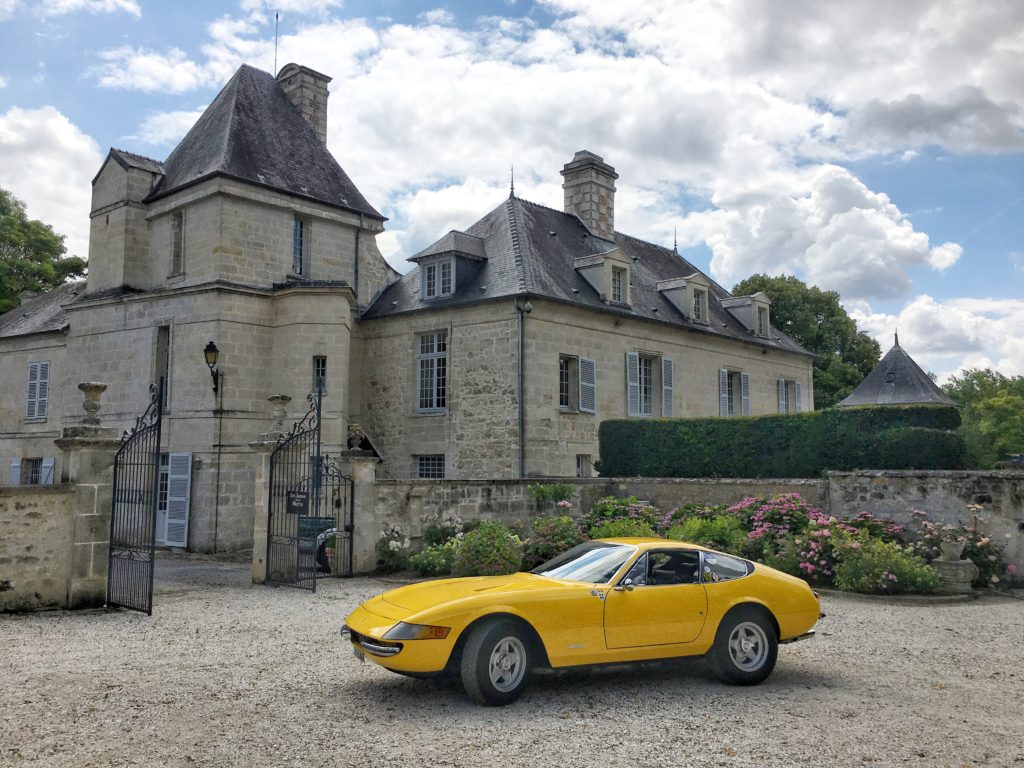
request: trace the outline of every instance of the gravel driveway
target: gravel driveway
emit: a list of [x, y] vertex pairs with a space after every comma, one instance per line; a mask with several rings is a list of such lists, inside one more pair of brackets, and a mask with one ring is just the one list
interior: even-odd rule
[[344, 615], [362, 600], [392, 585], [375, 578], [322, 581], [318, 593], [250, 586], [245, 565], [194, 557], [161, 561], [153, 618], [129, 612], [62, 612], [0, 617], [0, 765], [93, 766], [346, 766], [402, 768], [406, 766], [526, 766], [548, 768], [579, 766], [1024, 766], [1024, 603], [990, 595], [972, 602], [896, 601], [827, 594], [818, 638], [781, 648], [777, 669], [764, 685], [746, 689], [719, 685], [701, 660], [537, 676], [520, 702], [502, 709], [471, 705], [456, 684], [408, 680], [356, 659], [337, 633]]

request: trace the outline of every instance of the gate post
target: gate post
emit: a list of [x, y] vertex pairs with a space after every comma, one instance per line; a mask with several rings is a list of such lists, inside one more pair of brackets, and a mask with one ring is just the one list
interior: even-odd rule
[[266, 581], [270, 484], [270, 457], [276, 446], [280, 433], [273, 432], [260, 435], [258, 440], [249, 443], [249, 448], [258, 454], [254, 482], [254, 504], [255, 508], [251, 572], [253, 584], [262, 584]]
[[71, 564], [67, 607], [71, 609], [103, 606], [106, 598], [114, 456], [120, 445], [117, 429], [89, 425], [63, 428], [61, 437], [53, 441], [62, 452], [61, 482], [75, 485], [73, 504], [73, 520], [70, 559]]
[[353, 522], [354, 526], [353, 539], [353, 572], [357, 574], [371, 573], [376, 567], [376, 543], [379, 532], [376, 522], [376, 464], [380, 461], [369, 451], [352, 450], [340, 452], [337, 460], [349, 463], [354, 486]]

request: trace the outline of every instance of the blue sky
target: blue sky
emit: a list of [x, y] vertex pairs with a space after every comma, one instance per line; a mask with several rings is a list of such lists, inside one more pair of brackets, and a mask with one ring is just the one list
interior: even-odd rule
[[887, 349], [898, 326], [902, 345], [926, 368], [945, 377], [966, 367], [991, 366], [1010, 374], [1024, 374], [1024, 84], [1024, 5], [1012, 0], [821, 3], [814, 0], [712, 1], [653, 0], [640, 4], [585, 0], [458, 2], [255, 0], [155, 2], [139, 0], [0, 0], [0, 184], [25, 201], [31, 213], [67, 235], [70, 252], [86, 255], [90, 182], [110, 145], [163, 159], [240, 64], [274, 69], [274, 11], [281, 12], [279, 66], [293, 60], [333, 76], [328, 112], [328, 146], [372, 204], [391, 218], [379, 246], [395, 266], [451, 228], [464, 228], [501, 202], [507, 192], [509, 166], [515, 164], [518, 195], [554, 207], [561, 207], [560, 168], [578, 148], [594, 150], [618, 169], [617, 229], [670, 246], [677, 231], [681, 251], [726, 287], [753, 273], [791, 274], [840, 294], [847, 309]]

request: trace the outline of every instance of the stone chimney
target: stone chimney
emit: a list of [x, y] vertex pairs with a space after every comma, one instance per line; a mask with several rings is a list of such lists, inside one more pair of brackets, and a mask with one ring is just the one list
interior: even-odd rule
[[619, 177], [613, 167], [605, 163], [601, 157], [587, 150], [575, 152], [574, 159], [563, 167], [564, 211], [579, 217], [592, 234], [607, 240], [614, 240], [614, 198], [615, 190], [614, 181]]
[[307, 67], [289, 63], [284, 66], [277, 75], [276, 80], [290, 100], [299, 110], [316, 132], [322, 143], [326, 145], [327, 131], [327, 116], [328, 84], [332, 78]]

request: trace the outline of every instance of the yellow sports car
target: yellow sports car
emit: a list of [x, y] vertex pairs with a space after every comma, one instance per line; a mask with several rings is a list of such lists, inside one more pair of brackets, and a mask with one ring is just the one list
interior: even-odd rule
[[503, 576], [458, 578], [424, 582], [398, 588], [368, 600], [347, 617], [341, 633], [349, 638], [359, 659], [367, 658], [392, 671], [414, 677], [429, 677], [447, 672], [460, 674], [467, 693], [482, 704], [505, 705], [519, 697], [534, 667], [554, 668], [708, 655], [721, 678], [731, 684], [748, 685], [764, 681], [776, 664], [778, 645], [810, 637], [821, 614], [818, 597], [803, 580], [743, 559], [690, 544], [653, 538], [625, 538], [587, 541], [529, 572]]

